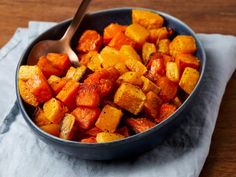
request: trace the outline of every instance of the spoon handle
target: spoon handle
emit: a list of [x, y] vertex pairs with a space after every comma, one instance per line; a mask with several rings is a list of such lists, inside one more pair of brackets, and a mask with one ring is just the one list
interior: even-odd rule
[[82, 0], [82, 1], [75, 15], [72, 20], [72, 21], [70, 25], [67, 29], [65, 33], [61, 39], [61, 40], [65, 42], [70, 43], [71, 39], [76, 31], [82, 20], [85, 14], [87, 8], [91, 1], [92, 0]]

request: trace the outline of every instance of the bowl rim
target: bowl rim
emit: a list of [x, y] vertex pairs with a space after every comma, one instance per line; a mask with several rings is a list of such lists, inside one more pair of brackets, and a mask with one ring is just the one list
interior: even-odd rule
[[18, 70], [21, 65], [22, 61], [26, 56], [27, 51], [29, 51], [37, 40], [53, 29], [59, 26], [70, 22], [72, 20], [70, 19], [65, 20], [48, 29], [34, 39], [27, 47], [24, 51], [17, 65], [15, 77], [15, 86], [16, 90], [17, 102], [21, 111], [26, 122], [32, 126], [30, 126], [34, 131], [32, 132], [36, 133], [44, 138], [49, 139], [54, 142], [65, 145], [76, 146], [91, 148], [111, 146], [117, 146], [123, 144], [135, 142], [148, 136], [158, 130], [162, 128], [167, 124], [174, 120], [184, 109], [190, 102], [193, 98], [199, 88], [201, 82], [205, 73], [206, 57], [205, 51], [201, 42], [194, 31], [185, 23], [179, 19], [171, 15], [161, 11], [147, 8], [135, 7], [120, 7], [116, 8], [112, 8], [100, 10], [85, 14], [89, 16], [94, 15], [101, 13], [107, 13], [117, 11], [130, 11], [133, 9], [147, 10], [152, 12], [157, 13], [165, 18], [168, 18], [175, 21], [183, 27], [186, 28], [189, 33], [195, 38], [198, 48], [202, 53], [201, 70], [199, 79], [193, 91], [192, 92], [183, 103], [175, 112], [163, 121], [148, 130], [147, 131], [130, 136], [123, 139], [110, 142], [102, 143], [87, 143], [81, 142], [62, 139], [47, 133], [38, 127], [28, 115], [24, 107], [24, 105], [19, 93], [18, 84]]

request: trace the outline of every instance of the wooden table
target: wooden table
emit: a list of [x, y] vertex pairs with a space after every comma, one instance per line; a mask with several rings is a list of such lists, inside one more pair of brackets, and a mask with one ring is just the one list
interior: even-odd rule
[[[216, 33], [236, 35], [236, 0], [223, 0], [191, 1], [181, 0], [177, 1], [167, 0], [129, 0], [125, 1], [109, 0], [94, 0], [89, 8], [89, 11], [126, 6], [152, 8], [169, 13], [185, 22], [192, 27], [195, 32], [200, 33]], [[210, 152], [200, 177], [229, 177], [236, 176], [236, 115], [236, 73], [234, 73], [226, 89], [226, 91], [222, 101], [218, 118], [212, 141]], [[79, 3], [78, 0], [26, 0], [0, 0], [0, 48], [11, 38], [17, 27], [26, 27], [29, 20], [52, 21], [59, 22], [73, 16]]]

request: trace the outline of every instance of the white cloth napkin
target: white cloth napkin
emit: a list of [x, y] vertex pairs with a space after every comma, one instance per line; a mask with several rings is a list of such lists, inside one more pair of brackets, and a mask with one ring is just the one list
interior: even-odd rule
[[198, 177], [209, 151], [209, 148], [222, 97], [224, 93], [226, 85], [236, 67], [236, 37], [216, 34], [197, 34], [202, 42], [207, 54], [206, 73], [200, 93], [196, 98], [193, 106], [188, 113], [182, 124], [177, 128], [173, 134], [153, 150], [130, 160], [110, 161], [105, 162], [82, 160], [71, 157], [56, 151], [37, 138], [31, 131], [24, 120], [15, 103], [16, 98], [15, 93], [14, 79], [16, 66], [23, 51], [30, 41], [46, 29], [56, 24], [55, 23], [37, 22], [30, 22], [28, 28], [18, 28], [13, 37], [0, 51], [0, 82], [1, 80], [0, 95], [0, 173], [0, 177], [65, 177], [63, 176], [78, 177], [94, 176], [103, 177], [172, 177]]

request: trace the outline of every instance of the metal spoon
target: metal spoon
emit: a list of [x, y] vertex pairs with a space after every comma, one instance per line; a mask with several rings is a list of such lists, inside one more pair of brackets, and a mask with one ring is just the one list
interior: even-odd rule
[[63, 36], [60, 40], [46, 40], [38, 42], [32, 49], [28, 57], [28, 59], [27, 64], [32, 65], [37, 64], [38, 60], [40, 56], [45, 56], [49, 53], [63, 53], [68, 55], [72, 65], [77, 66], [79, 65], [79, 61], [77, 56], [73, 50], [71, 49], [70, 44], [71, 39], [76, 31], [84, 16], [86, 10], [91, 0], [82, 0], [82, 1], [70, 25]]

